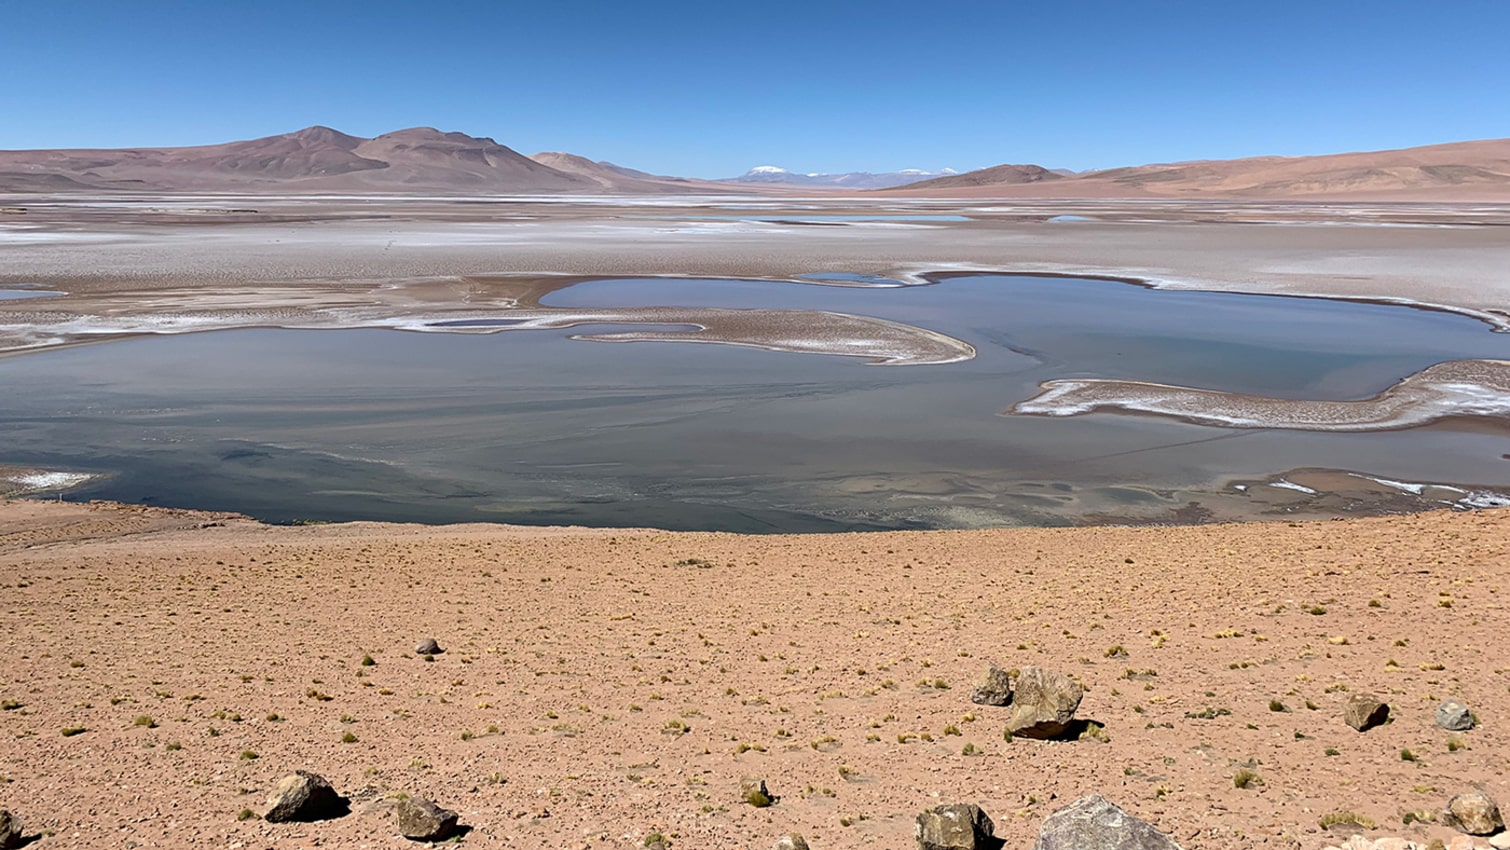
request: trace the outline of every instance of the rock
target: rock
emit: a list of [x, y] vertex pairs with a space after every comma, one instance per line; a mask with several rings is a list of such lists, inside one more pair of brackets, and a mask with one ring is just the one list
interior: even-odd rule
[[1440, 728], [1451, 731], [1466, 731], [1474, 728], [1476, 721], [1468, 707], [1458, 702], [1449, 700], [1442, 703], [1436, 710], [1435, 721]]
[[915, 825], [915, 836], [919, 850], [982, 850], [1000, 845], [994, 840], [994, 823], [978, 806], [971, 804], [952, 804], [933, 808], [918, 815]]
[[1494, 850], [1510, 850], [1510, 831], [1503, 831], [1490, 837], [1488, 842]]
[[1006, 706], [1012, 701], [1012, 687], [1009, 674], [992, 663], [981, 678], [974, 683], [970, 699], [972, 703], [993, 706]]
[[1082, 688], [1066, 675], [1036, 667], [1023, 667], [1014, 680], [1010, 714], [1006, 728], [1015, 736], [1040, 739], [1056, 738], [1066, 732], [1083, 697]]
[[1148, 823], [1128, 813], [1099, 795], [1083, 797], [1051, 814], [1042, 825], [1033, 850], [1168, 850], [1180, 850], [1179, 845]]
[[743, 801], [756, 808], [763, 808], [772, 805], [776, 799], [769, 792], [763, 778], [755, 777], [742, 777], [740, 785], [740, 797]]
[[346, 802], [322, 776], [306, 771], [300, 770], [281, 779], [266, 802], [267, 810], [263, 816], [264, 820], [270, 822], [311, 821], [328, 819], [345, 815], [348, 809]]
[[415, 655], [435, 655], [445, 652], [434, 638], [426, 638], [415, 647]]
[[0, 810], [0, 850], [12, 850], [21, 846], [23, 826], [20, 819], [7, 810]]
[[809, 845], [802, 836], [794, 833], [789, 833], [778, 838], [774, 845], [772, 846], [772, 850], [810, 850]]
[[430, 800], [420, 797], [409, 797], [400, 800], [395, 810], [399, 832], [403, 837], [418, 841], [441, 841], [451, 836], [457, 827], [459, 818], [458, 813], [440, 807]]
[[1450, 799], [1442, 817], [1443, 823], [1469, 835], [1489, 836], [1505, 828], [1505, 824], [1498, 806], [1494, 800], [1481, 792], [1471, 792], [1457, 795]]
[[1371, 693], [1353, 694], [1347, 701], [1344, 708], [1344, 721], [1351, 727], [1360, 732], [1364, 732], [1385, 722], [1389, 715], [1390, 708]]

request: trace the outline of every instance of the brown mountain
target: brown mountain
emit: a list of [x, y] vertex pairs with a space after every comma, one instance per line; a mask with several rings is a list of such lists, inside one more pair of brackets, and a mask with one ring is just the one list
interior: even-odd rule
[[1068, 197], [1200, 197], [1320, 199], [1337, 198], [1448, 200], [1510, 200], [1510, 139], [1453, 143], [1396, 150], [1299, 157], [1263, 157], [1144, 165], [1064, 175], [1056, 180], [1023, 180], [1023, 166], [999, 166], [908, 186], [889, 193], [971, 196]]
[[1003, 164], [993, 167], [906, 184], [904, 189], [948, 189], [985, 186], [1017, 185], [1064, 179], [1063, 175], [1036, 165]]
[[529, 157], [536, 162], [562, 172], [584, 178], [593, 182], [605, 193], [643, 193], [647, 192], [666, 193], [685, 192], [693, 190], [726, 191], [725, 187], [706, 181], [691, 180], [684, 178], [656, 175], [604, 161], [593, 161], [583, 156], [560, 152], [540, 152]]
[[578, 174], [564, 172], [532, 160], [491, 139], [416, 127], [366, 139], [318, 126], [286, 134], [209, 146], [104, 150], [0, 151], [0, 192], [91, 190], [414, 192], [601, 192], [600, 184]]

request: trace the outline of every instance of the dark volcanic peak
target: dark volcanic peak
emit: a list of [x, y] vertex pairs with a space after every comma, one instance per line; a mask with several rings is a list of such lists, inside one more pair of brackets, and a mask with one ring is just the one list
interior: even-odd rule
[[354, 149], [363, 140], [322, 125], [314, 125], [287, 135], [288, 137], [310, 144], [328, 145], [348, 150]]
[[944, 176], [912, 183], [906, 187], [910, 189], [949, 188], [971, 186], [994, 185], [1014, 185], [1064, 179], [1063, 175], [1034, 164], [1005, 164], [960, 174]]

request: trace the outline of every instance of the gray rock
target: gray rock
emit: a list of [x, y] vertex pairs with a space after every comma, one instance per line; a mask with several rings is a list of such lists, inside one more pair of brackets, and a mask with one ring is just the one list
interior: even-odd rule
[[20, 819], [7, 810], [0, 810], [0, 850], [12, 850], [21, 846], [23, 838], [23, 827]]
[[741, 779], [740, 788], [740, 799], [757, 809], [771, 806], [777, 799], [770, 794], [763, 778], [746, 776]]
[[954, 804], [941, 806], [919, 813], [915, 825], [915, 836], [919, 850], [980, 850], [999, 846], [994, 837], [994, 823], [978, 806], [971, 804]]
[[1435, 722], [1442, 729], [1452, 731], [1465, 731], [1473, 729], [1476, 724], [1475, 718], [1468, 707], [1458, 702], [1449, 700], [1444, 702], [1436, 709]]
[[441, 654], [443, 650], [434, 638], [426, 638], [419, 643], [415, 649], [415, 654], [420, 655], [432, 655]]
[[1006, 706], [1012, 701], [1012, 687], [1009, 674], [992, 663], [980, 679], [974, 683], [970, 699], [972, 703], [993, 706]]
[[1014, 680], [1010, 715], [1007, 722], [1007, 729], [1014, 736], [1042, 739], [1059, 737], [1066, 732], [1083, 697], [1083, 692], [1080, 686], [1066, 675], [1036, 667], [1023, 667]]
[[778, 838], [774, 845], [772, 846], [772, 850], [810, 850], [809, 845], [802, 836], [794, 833], [789, 833]]
[[1491, 835], [1503, 829], [1505, 824], [1498, 806], [1494, 800], [1481, 792], [1472, 792], [1457, 795], [1450, 799], [1442, 817], [1443, 823], [1469, 835], [1482, 836]]
[[406, 838], [418, 841], [440, 841], [449, 837], [455, 832], [459, 819], [458, 813], [440, 807], [430, 800], [420, 797], [409, 797], [400, 800], [395, 809], [399, 833]]
[[1083, 797], [1051, 814], [1043, 823], [1033, 850], [1181, 850], [1176, 843], [1151, 825], [1132, 815], [1098, 795]]
[[1364, 732], [1384, 723], [1388, 719], [1390, 707], [1372, 694], [1365, 693], [1351, 695], [1344, 706], [1344, 721], [1351, 727], [1360, 732]]
[[263, 816], [264, 820], [270, 822], [313, 821], [338, 817], [347, 813], [348, 809], [346, 801], [338, 795], [328, 781], [316, 774], [301, 770], [285, 777], [279, 782], [266, 802], [267, 810]]

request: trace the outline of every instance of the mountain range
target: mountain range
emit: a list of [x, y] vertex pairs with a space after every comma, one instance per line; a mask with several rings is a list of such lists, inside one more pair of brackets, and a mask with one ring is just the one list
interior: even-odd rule
[[874, 173], [868, 172], [851, 172], [830, 174], [793, 172], [776, 166], [757, 166], [739, 177], [719, 179], [715, 182], [756, 185], [774, 185], [853, 189], [860, 190], [894, 188], [938, 177], [946, 177], [958, 173], [950, 168], [935, 172], [918, 169], [907, 169], [895, 172]]
[[208, 146], [160, 148], [0, 151], [0, 192], [108, 191], [171, 191], [401, 193], [431, 192], [446, 193], [665, 193], [710, 191], [706, 184], [674, 178], [662, 178], [566, 154], [545, 153], [529, 158], [489, 138], [423, 127], [400, 130], [370, 138], [355, 137], [321, 125], [290, 133]]
[[1141, 165], [1075, 173], [1029, 164], [1006, 164], [959, 174], [906, 171], [887, 173], [800, 174], [772, 166], [760, 166], [739, 177], [713, 181], [657, 175], [568, 153], [544, 152], [527, 157], [491, 139], [421, 127], [364, 138], [316, 125], [293, 133], [196, 147], [0, 151], [0, 193], [72, 192], [403, 193], [468, 194], [715, 194], [735, 192], [770, 194], [881, 194], [889, 196], [1039, 198], [1226, 198], [1510, 201], [1510, 139], [1471, 141], [1395, 150], [1300, 157], [1264, 157]]

